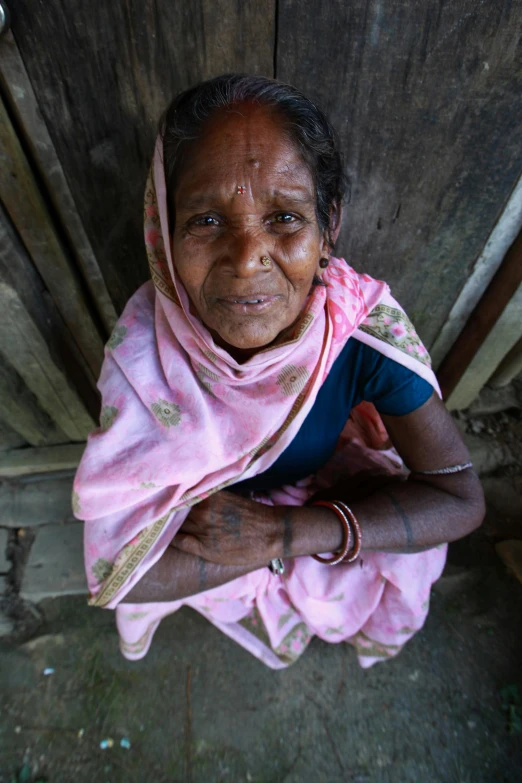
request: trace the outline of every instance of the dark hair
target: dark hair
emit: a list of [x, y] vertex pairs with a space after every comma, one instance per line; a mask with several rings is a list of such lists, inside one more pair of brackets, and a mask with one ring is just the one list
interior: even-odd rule
[[[294, 87], [269, 78], [243, 74], [226, 74], [201, 83], [179, 94], [172, 102], [161, 120], [160, 131], [163, 137], [167, 192], [175, 192], [187, 145], [200, 137], [206, 124], [214, 114], [229, 107], [252, 101], [272, 108], [281, 115], [286, 130], [299, 148], [313, 176], [316, 194], [316, 213], [320, 228], [326, 232], [326, 237], [332, 249], [331, 232], [331, 209], [334, 204], [339, 209], [348, 186], [335, 131], [323, 112]], [[173, 225], [173, 199], [169, 199], [170, 220]]]

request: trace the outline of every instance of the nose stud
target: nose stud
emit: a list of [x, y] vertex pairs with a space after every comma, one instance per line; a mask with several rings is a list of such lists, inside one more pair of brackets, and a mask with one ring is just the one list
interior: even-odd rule
[[266, 267], [270, 266], [271, 262], [271, 259], [267, 256], [263, 256], [261, 259], [261, 261], [262, 265]]

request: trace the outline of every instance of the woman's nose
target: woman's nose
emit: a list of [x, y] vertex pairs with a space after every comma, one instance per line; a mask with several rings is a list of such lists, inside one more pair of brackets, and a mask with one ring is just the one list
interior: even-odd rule
[[267, 269], [261, 262], [262, 257], [267, 255], [267, 249], [260, 236], [253, 232], [247, 231], [234, 232], [234, 234], [229, 239], [224, 257], [222, 262], [223, 270], [229, 272], [235, 276], [245, 278], [254, 276], [259, 273], [266, 272]]

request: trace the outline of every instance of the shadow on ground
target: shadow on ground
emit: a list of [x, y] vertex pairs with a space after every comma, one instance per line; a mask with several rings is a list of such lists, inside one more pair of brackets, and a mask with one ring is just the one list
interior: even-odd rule
[[[111, 612], [87, 608], [84, 598], [61, 598], [41, 604], [46, 620], [40, 636], [18, 647], [4, 647], [0, 655], [3, 697], [0, 725], [0, 782], [101, 783], [213, 783], [219, 781], [262, 783], [355, 782], [363, 783], [520, 782], [522, 765], [521, 658], [522, 587], [495, 557], [492, 544], [479, 533], [452, 548], [448, 572], [432, 595], [432, 608], [425, 628], [409, 643], [398, 658], [363, 672], [359, 667], [352, 647], [314, 641], [302, 659], [287, 671], [272, 672], [191, 610], [185, 609], [163, 621], [145, 660], [130, 664], [120, 656]], [[102, 751], [99, 741], [111, 738], [114, 746]], [[121, 737], [130, 740], [130, 750], [120, 747]]]

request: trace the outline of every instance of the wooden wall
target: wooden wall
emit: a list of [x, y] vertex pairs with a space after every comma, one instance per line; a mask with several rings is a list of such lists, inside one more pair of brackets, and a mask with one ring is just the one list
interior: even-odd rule
[[[36, 102], [38, 118], [28, 121], [18, 114], [21, 90], [9, 92], [9, 78], [4, 77], [7, 104], [31, 165], [38, 168], [38, 143], [31, 150], [32, 124], [42, 123], [69, 192], [72, 209], [63, 211], [55, 200], [51, 216], [66, 235], [73, 216], [93, 251], [91, 266], [74, 257], [75, 240], [68, 237], [77, 281], [99, 336], [105, 340], [110, 317], [103, 316], [113, 305], [118, 314], [133, 291], [147, 278], [141, 221], [143, 186], [160, 115], [174, 94], [195, 82], [223, 72], [246, 71], [276, 77], [297, 85], [328, 112], [340, 133], [352, 188], [338, 250], [355, 267], [387, 280], [429, 346], [433, 342], [522, 171], [522, 3], [493, 0], [426, 0], [420, 4], [405, 0], [325, 0], [321, 3], [292, 0], [190, 0], [128, 0], [124, 3], [87, 4], [81, 0], [18, 0], [10, 3], [14, 41]], [[92, 376], [97, 342], [87, 324], [80, 353]], [[39, 269], [50, 303], [67, 324], [63, 302]], [[41, 173], [36, 175], [45, 201], [53, 201], [55, 185]], [[19, 227], [23, 217], [10, 215], [14, 233], [31, 258], [32, 252]], [[100, 304], [104, 285], [111, 301]], [[71, 326], [72, 341], [78, 343], [77, 329]]]
[[99, 3], [94, 6], [81, 0], [50, 0], [43, 5], [37, 0], [18, 0], [12, 10], [12, 29], [81, 217], [116, 307], [120, 312], [131, 294], [148, 276], [143, 249], [141, 217], [144, 183], [151, 157], [158, 119], [175, 93], [198, 81], [226, 71], [248, 71], [272, 75], [275, 15], [274, 0], [257, 0], [253, 3], [236, 0], [206, 0], [145, 2], [138, 0]]
[[429, 346], [434, 340], [522, 171], [522, 3], [493, 0], [425, 0], [417, 3], [406, 0], [330, 0], [317, 5], [318, 13], [301, 14], [302, 2], [285, 0], [280, 4], [278, 58], [278, 77], [296, 84], [324, 106], [341, 134], [352, 184], [352, 198], [346, 212], [340, 247], [353, 265], [389, 282]]

